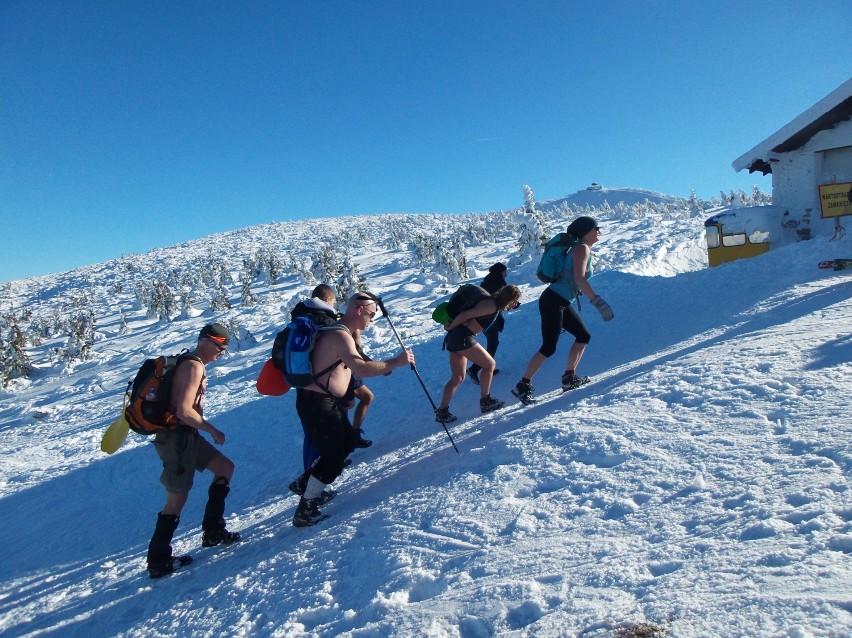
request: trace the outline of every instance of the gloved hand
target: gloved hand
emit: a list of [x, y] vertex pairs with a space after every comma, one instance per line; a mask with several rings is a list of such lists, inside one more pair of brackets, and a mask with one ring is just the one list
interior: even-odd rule
[[595, 308], [597, 308], [602, 318], [605, 322], [614, 319], [614, 313], [609, 305], [598, 295], [590, 302]]

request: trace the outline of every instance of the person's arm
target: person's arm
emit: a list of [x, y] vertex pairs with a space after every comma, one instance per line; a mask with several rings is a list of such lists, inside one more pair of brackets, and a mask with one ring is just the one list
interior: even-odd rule
[[204, 366], [201, 362], [193, 360], [186, 360], [176, 367], [172, 383], [172, 395], [175, 405], [175, 415], [181, 423], [204, 432], [210, 433], [217, 444], [222, 444], [225, 440], [224, 434], [201, 416], [194, 406], [197, 394], [204, 377]]
[[587, 264], [590, 253], [590, 248], [586, 244], [578, 243], [570, 252], [572, 259], [572, 272], [574, 281], [577, 288], [590, 300], [594, 299], [597, 295], [589, 283], [587, 273]]
[[337, 357], [357, 376], [364, 378], [388, 374], [398, 367], [415, 363], [412, 350], [404, 350], [395, 357], [384, 361], [367, 361], [362, 358], [356, 348], [354, 339], [349, 333], [342, 330], [335, 330], [329, 336], [333, 339], [333, 343], [337, 353]]
[[458, 326], [463, 324], [470, 320], [480, 316], [488, 315], [497, 312], [497, 304], [492, 298], [488, 298], [481, 301], [471, 309], [462, 312], [449, 323], [445, 326], [448, 331], [453, 329]]
[[612, 309], [599, 295], [597, 295], [589, 283], [587, 273], [587, 265], [590, 252], [589, 246], [581, 243], [571, 250], [573, 262], [573, 274], [576, 285], [580, 290], [590, 301], [590, 302], [599, 312], [604, 321], [610, 321], [614, 316]]

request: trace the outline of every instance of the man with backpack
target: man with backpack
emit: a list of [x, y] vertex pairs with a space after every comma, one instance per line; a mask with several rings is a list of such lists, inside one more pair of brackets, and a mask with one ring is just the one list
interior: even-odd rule
[[523, 376], [511, 392], [523, 403], [534, 403], [531, 380], [547, 359], [555, 353], [557, 342], [561, 331], [565, 330], [576, 338], [569, 351], [565, 371], [560, 382], [564, 391], [572, 390], [590, 382], [589, 376], [577, 376], [576, 370], [591, 336], [579, 315], [570, 305], [580, 292], [587, 297], [592, 305], [599, 311], [604, 321], [610, 321], [614, 316], [612, 309], [592, 288], [588, 280], [591, 275], [591, 247], [600, 240], [600, 229], [595, 219], [587, 216], [580, 216], [567, 227], [570, 242], [555, 264], [556, 278], [542, 293], [539, 300], [539, 310], [541, 318], [542, 345], [530, 360]]
[[[335, 323], [339, 317], [334, 307], [336, 296], [334, 289], [327, 284], [319, 284], [312, 292], [311, 298], [297, 304], [291, 313], [291, 319], [308, 314], [319, 326], [329, 326]], [[372, 441], [363, 438], [362, 425], [368, 409], [372, 403], [374, 396], [372, 392], [361, 379], [353, 375], [352, 388], [357, 402], [351, 427], [356, 433], [355, 448], [366, 448], [372, 446]], [[303, 494], [310, 476], [310, 469], [320, 454], [305, 431], [303, 442], [303, 474], [289, 484], [289, 489], [297, 495]], [[360, 331], [354, 331], [353, 336], [357, 350], [365, 361], [371, 360], [364, 352], [360, 338]], [[325, 497], [329, 501], [333, 492], [326, 490]]]
[[377, 299], [368, 292], [358, 292], [350, 298], [345, 313], [335, 325], [318, 332], [310, 357], [312, 370], [322, 370], [312, 383], [297, 389], [296, 408], [304, 429], [312, 443], [319, 450], [319, 457], [310, 470], [310, 476], [293, 518], [293, 525], [301, 527], [314, 525], [327, 517], [319, 511], [326, 486], [332, 483], [341, 473], [346, 459], [355, 447], [356, 435], [350, 424], [347, 410], [355, 394], [351, 388], [353, 375], [364, 378], [387, 374], [399, 367], [415, 364], [412, 350], [404, 350], [394, 358], [384, 361], [366, 361], [358, 352], [353, 334], [368, 328], [378, 311]]
[[203, 405], [207, 384], [205, 365], [215, 361], [228, 348], [229, 331], [219, 323], [204, 325], [200, 332], [195, 349], [180, 357], [174, 369], [170, 392], [171, 407], [178, 421], [177, 428], [159, 431], [152, 442], [164, 466], [160, 480], [166, 490], [166, 502], [158, 517], [154, 533], [150, 541], [147, 554], [147, 567], [150, 578], [160, 578], [192, 562], [191, 556], [172, 556], [171, 542], [192, 485], [195, 472], [212, 471], [214, 478], [208, 490], [208, 499], [202, 523], [202, 546], [230, 545], [240, 540], [240, 534], [226, 530], [224, 518], [225, 501], [234, 469], [233, 462], [201, 436], [200, 432], [208, 432], [218, 446], [225, 444], [225, 434], [203, 417]]

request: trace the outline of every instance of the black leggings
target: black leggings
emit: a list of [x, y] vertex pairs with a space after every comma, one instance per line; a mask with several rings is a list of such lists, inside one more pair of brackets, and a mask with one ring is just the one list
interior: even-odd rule
[[591, 339], [591, 335], [580, 317], [567, 300], [548, 287], [539, 298], [539, 309], [541, 317], [541, 323], [542, 343], [539, 352], [546, 357], [552, 356], [555, 352], [558, 339], [562, 329], [573, 335], [577, 343], [588, 344]]

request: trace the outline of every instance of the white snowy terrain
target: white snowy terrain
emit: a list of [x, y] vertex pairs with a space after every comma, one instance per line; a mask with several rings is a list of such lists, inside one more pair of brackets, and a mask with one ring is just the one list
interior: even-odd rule
[[[616, 313], [606, 324], [585, 299], [581, 311], [593, 337], [578, 371], [594, 383], [564, 395], [558, 387], [571, 337], [562, 335], [557, 351], [533, 381], [540, 402], [523, 407], [510, 393], [540, 341], [534, 259], [517, 255], [517, 215], [387, 215], [280, 223], [244, 229], [68, 272], [0, 285], [0, 310], [55, 323], [83, 308], [93, 308], [98, 328], [87, 359], [65, 363], [50, 349], [64, 346], [68, 335], [55, 334], [28, 348], [34, 372], [0, 390], [0, 632], [5, 636], [181, 636], [510, 637], [709, 636], [806, 637], [852, 636], [852, 271], [818, 270], [818, 261], [852, 256], [849, 240], [830, 243], [824, 238], [779, 247], [759, 257], [708, 269], [701, 216], [688, 211], [685, 201], [665, 197], [656, 207], [573, 202], [597, 217], [603, 231], [593, 285]], [[416, 368], [435, 403], [450, 373], [442, 328], [430, 320], [431, 309], [463, 281], [414, 257], [415, 237], [461, 241], [470, 281], [478, 282], [496, 260], [509, 265], [508, 281], [523, 288], [522, 306], [506, 315], [492, 394], [507, 407], [483, 416], [478, 409], [479, 388], [467, 380], [449, 407], [460, 419], [448, 426], [460, 452], [455, 452], [413, 370], [366, 380], [377, 397], [364, 425], [373, 445], [352, 454], [353, 463], [335, 484], [339, 496], [322, 509], [332, 517], [311, 529], [290, 524], [297, 501], [286, 486], [302, 470], [302, 433], [291, 394], [262, 398], [254, 381], [292, 307], [316, 285], [286, 266], [274, 284], [260, 275], [252, 283], [255, 305], [242, 306], [239, 282], [227, 287], [232, 308], [211, 313], [201, 274], [218, 257], [237, 281], [244, 258], [266, 249], [303, 264], [324, 245], [350, 258], [368, 289], [382, 296], [394, 328], [416, 357]], [[202, 324], [216, 320], [241, 325], [228, 354], [210, 366], [206, 415], [228, 438], [222, 450], [237, 464], [225, 518], [244, 540], [231, 548], [202, 549], [200, 527], [209, 475], [198, 476], [174, 539], [175, 551], [192, 554], [196, 562], [169, 578], [149, 580], [144, 556], [163, 498], [158, 458], [145, 438], [131, 432], [122, 448], [110, 457], [99, 450], [100, 438], [121, 409], [123, 388], [145, 358], [192, 346]], [[137, 284], [168, 276], [194, 290], [193, 308], [169, 321], [148, 318], [135, 302]], [[393, 357], [401, 348], [387, 320], [378, 316], [363, 341], [372, 358]], [[579, 211], [559, 202], [546, 206], [549, 234], [563, 229]]]

